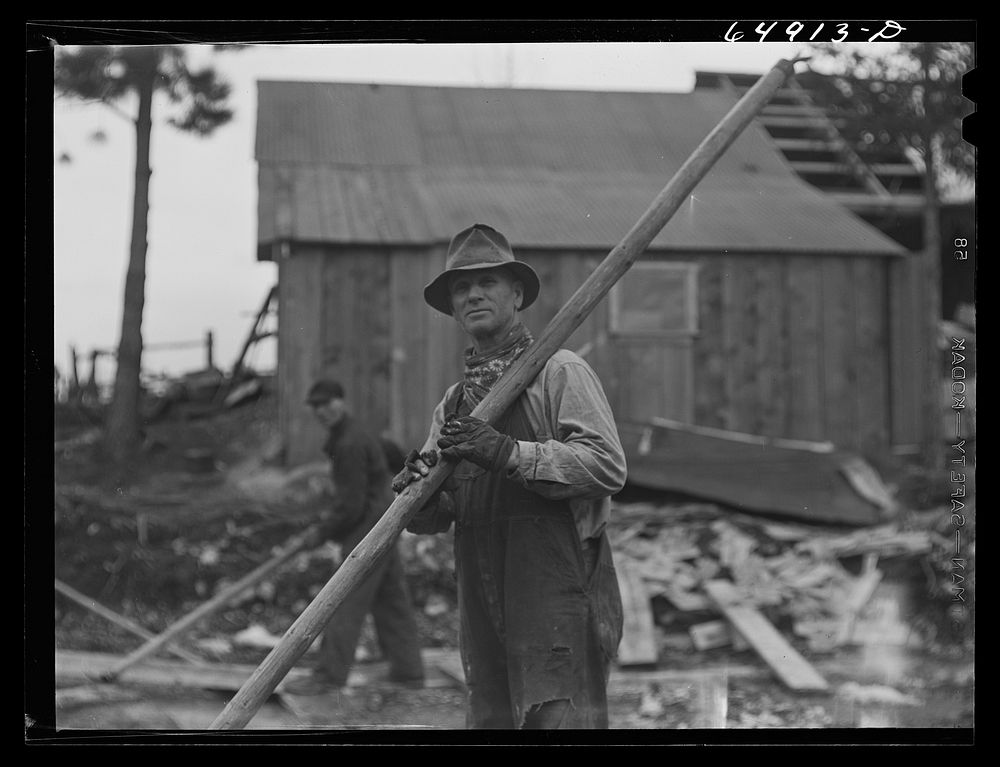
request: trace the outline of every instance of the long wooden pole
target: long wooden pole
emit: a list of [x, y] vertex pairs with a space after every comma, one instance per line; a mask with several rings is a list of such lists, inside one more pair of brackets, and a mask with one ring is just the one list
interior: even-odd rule
[[140, 647], [128, 655], [100, 677], [105, 682], [113, 681], [131, 666], [148, 656], [209, 615], [229, 604], [251, 587], [282, 565], [288, 560], [305, 548], [312, 533], [317, 528], [313, 525], [304, 532], [289, 539], [281, 550], [264, 563], [195, 609], [172, 624], [161, 633], [152, 637]]
[[[622, 276], [691, 193], [693, 189], [794, 70], [795, 60], [782, 60], [755, 84], [698, 146], [634, 226], [574, 294], [527, 351], [520, 355], [471, 414], [491, 423], [512, 404], [554, 352], [558, 350], [614, 284]], [[451, 462], [441, 461], [424, 478], [411, 484], [398, 495], [369, 534], [359, 543], [328, 582], [212, 723], [209, 729], [236, 729], [244, 726], [309, 647], [346, 597], [364, 578], [395, 541], [415, 512], [425, 504], [455, 467]]]
[[[154, 634], [126, 617], [118, 614], [57, 579], [54, 584], [56, 591], [81, 606], [136, 635], [146, 640], [154, 638]], [[206, 661], [176, 646], [169, 646], [165, 650], [190, 663], [203, 665]]]

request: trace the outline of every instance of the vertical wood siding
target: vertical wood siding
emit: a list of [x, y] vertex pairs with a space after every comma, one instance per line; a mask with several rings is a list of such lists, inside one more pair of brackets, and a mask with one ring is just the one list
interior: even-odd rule
[[322, 431], [314, 424], [312, 416], [303, 405], [309, 386], [320, 370], [320, 358], [318, 352], [322, 337], [322, 319], [319, 309], [323, 286], [323, 276], [326, 260], [320, 249], [296, 250], [294, 256], [279, 262], [279, 417], [285, 442], [287, 460], [291, 465], [316, 460], [323, 438]]
[[857, 448], [873, 456], [888, 448], [891, 417], [889, 384], [888, 343], [888, 320], [886, 263], [869, 259], [855, 259], [850, 262], [855, 299], [855, 360], [857, 371], [858, 409]]
[[823, 321], [822, 351], [824, 358], [825, 398], [823, 404], [825, 425], [824, 436], [838, 445], [852, 446], [856, 438], [858, 425], [858, 390], [856, 384], [856, 358], [854, 343], [854, 287], [851, 280], [850, 262], [845, 259], [824, 257], [819, 260], [822, 281]]
[[724, 429], [729, 423], [725, 376], [727, 358], [722, 344], [724, 323], [723, 306], [723, 284], [726, 277], [726, 270], [722, 259], [699, 259], [698, 282], [699, 305], [698, 334], [694, 341], [694, 422], [700, 425]]
[[901, 259], [895, 259], [888, 265], [891, 351], [891, 439], [893, 446], [901, 448], [916, 448], [922, 440], [921, 386], [926, 376], [925, 352], [922, 337], [922, 314], [927, 306], [922, 294], [923, 266], [918, 254]]
[[786, 314], [788, 345], [788, 407], [789, 413], [788, 438], [820, 441], [825, 437], [824, 418], [825, 383], [822, 350], [823, 346], [821, 274], [814, 259], [790, 258], [787, 265], [787, 291]]
[[[896, 260], [803, 256], [677, 254], [668, 259], [698, 264], [698, 334], [692, 339], [662, 339], [657, 345], [609, 335], [608, 299], [602, 301], [565, 346], [582, 351], [601, 378], [616, 416], [623, 420], [657, 416], [770, 436], [832, 441], [841, 446], [873, 453], [916, 437], [917, 363], [913, 350], [918, 286], [912, 269]], [[343, 381], [352, 409], [376, 431], [386, 431], [406, 449], [423, 444], [433, 408], [447, 387], [461, 377], [466, 339], [454, 320], [430, 309], [423, 301], [422, 288], [444, 267], [444, 245], [431, 247], [359, 248], [297, 248], [292, 258], [280, 262], [279, 392], [281, 425], [292, 464], [316, 459], [323, 435], [301, 404], [312, 378], [323, 373]], [[604, 253], [527, 251], [517, 255], [535, 268], [543, 284], [538, 301], [523, 314], [526, 323], [536, 337], [589, 275]]]

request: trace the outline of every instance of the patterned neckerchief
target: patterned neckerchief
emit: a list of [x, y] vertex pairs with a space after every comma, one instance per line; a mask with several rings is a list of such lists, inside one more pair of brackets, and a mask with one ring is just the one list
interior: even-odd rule
[[478, 405], [503, 373], [523, 351], [529, 347], [534, 339], [528, 330], [519, 321], [509, 332], [506, 338], [498, 348], [486, 354], [476, 354], [471, 346], [465, 353], [465, 370], [462, 390], [463, 398], [471, 409]]

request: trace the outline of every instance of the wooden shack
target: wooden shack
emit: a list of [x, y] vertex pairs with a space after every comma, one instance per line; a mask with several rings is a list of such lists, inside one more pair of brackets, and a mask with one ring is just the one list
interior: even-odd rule
[[[423, 304], [422, 288], [442, 269], [450, 236], [475, 222], [490, 224], [506, 234], [516, 252], [541, 275], [542, 295], [523, 317], [537, 334], [603, 257], [624, 235], [699, 142], [735, 103], [735, 94], [710, 88], [687, 93], [600, 92], [263, 81], [259, 83], [256, 153], [259, 176], [258, 259], [277, 262], [279, 279], [278, 381], [281, 427], [290, 464], [316, 459], [322, 435], [302, 402], [312, 379], [325, 374], [343, 382], [353, 411], [407, 448], [423, 442], [433, 405], [461, 373], [465, 340], [454, 322]], [[732, 146], [642, 257], [566, 345], [586, 356], [601, 376], [617, 418], [625, 422], [661, 418], [767, 436], [826, 441], [870, 455], [914, 442], [919, 400], [895, 395], [914, 385], [915, 303], [906, 249], [798, 176], [761, 126], [754, 123]]]

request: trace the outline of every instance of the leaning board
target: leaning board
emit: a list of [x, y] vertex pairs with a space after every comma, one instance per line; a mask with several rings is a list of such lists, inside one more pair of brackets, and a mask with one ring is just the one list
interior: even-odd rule
[[789, 688], [796, 690], [824, 691], [829, 688], [826, 680], [794, 649], [756, 608], [742, 604], [738, 593], [732, 583], [724, 580], [712, 580], [705, 583], [705, 590], [730, 622]]
[[622, 639], [619, 646], [617, 662], [621, 666], [656, 664], [658, 656], [654, 632], [650, 599], [640, 574], [627, 560], [616, 564], [616, 568], [623, 606], [624, 620]]

